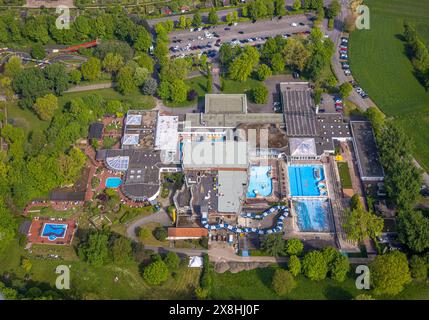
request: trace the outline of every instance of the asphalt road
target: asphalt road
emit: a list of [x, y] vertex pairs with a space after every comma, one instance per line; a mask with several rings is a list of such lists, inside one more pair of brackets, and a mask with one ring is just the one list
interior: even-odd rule
[[[212, 27], [208, 30], [195, 31], [183, 30], [171, 32], [169, 35], [170, 43], [170, 47], [184, 48], [188, 45], [192, 46], [212, 44], [212, 48], [210, 49], [218, 50], [218, 47], [214, 46], [215, 42], [220, 39], [222, 43], [228, 42], [234, 39], [240, 40], [249, 38], [268, 37], [273, 37], [280, 35], [298, 33], [311, 30], [312, 24], [310, 20], [311, 15], [303, 15], [286, 16], [281, 19], [275, 18], [271, 20], [256, 21], [255, 23], [248, 22], [244, 23], [239, 23], [235, 26], [220, 25]], [[205, 37], [205, 32], [214, 33], [218, 34], [219, 38], [213, 37], [209, 39]], [[189, 54], [193, 51], [183, 51], [173, 52], [169, 51], [171, 55]], [[298, 26], [294, 27], [290, 25], [297, 22]], [[181, 43], [172, 43], [176, 40], [181, 40]], [[253, 42], [253, 44], [265, 42], [263, 41], [259, 41], [257, 42]], [[304, 25], [299, 25], [299, 23], [303, 23]]]

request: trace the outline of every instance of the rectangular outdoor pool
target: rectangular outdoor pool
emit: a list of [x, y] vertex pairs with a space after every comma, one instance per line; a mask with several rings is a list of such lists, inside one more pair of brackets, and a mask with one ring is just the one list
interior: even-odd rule
[[258, 195], [264, 197], [270, 196], [272, 193], [272, 179], [270, 175], [271, 166], [250, 166], [250, 174], [248, 190], [246, 196], [249, 198], [254, 198]]
[[54, 241], [58, 238], [64, 238], [67, 230], [67, 224], [47, 223], [46, 223], [43, 228], [42, 235], [43, 237], [47, 237], [50, 241]]
[[331, 209], [330, 204], [328, 200], [315, 199], [313, 200], [303, 199], [301, 200], [293, 200], [292, 205], [297, 216], [297, 223], [299, 231], [304, 232], [330, 232], [332, 223], [331, 222]]
[[288, 166], [289, 181], [290, 187], [290, 192], [291, 196], [299, 197], [316, 196], [327, 196], [327, 191], [324, 173], [323, 166], [319, 165], [309, 165], [307, 166]]

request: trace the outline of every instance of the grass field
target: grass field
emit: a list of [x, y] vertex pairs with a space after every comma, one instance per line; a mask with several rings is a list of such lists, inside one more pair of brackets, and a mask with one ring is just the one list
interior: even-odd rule
[[[139, 260], [131, 262], [126, 265], [118, 266], [111, 263], [101, 267], [94, 267], [76, 259], [73, 248], [65, 247], [60, 248], [53, 246], [36, 246], [34, 254], [44, 254], [49, 253], [58, 254], [68, 260], [41, 259], [27, 253], [16, 241], [7, 249], [5, 254], [0, 255], [0, 275], [6, 272], [13, 272], [18, 278], [22, 279], [25, 273], [20, 264], [21, 257], [29, 257], [32, 263], [30, 274], [32, 280], [47, 283], [54, 287], [56, 277], [55, 268], [62, 264], [70, 266], [70, 288], [86, 299], [189, 299], [193, 297], [194, 288], [198, 285], [200, 268], [187, 268], [187, 264], [182, 264], [175, 277], [170, 277], [166, 282], [159, 286], [150, 286], [142, 280]], [[120, 278], [117, 282], [113, 281], [116, 277]]]
[[[371, 294], [371, 292], [356, 289], [354, 276], [350, 275], [345, 281], [341, 283], [328, 279], [320, 281], [312, 281], [302, 276], [297, 276], [297, 286], [291, 293], [281, 296], [277, 295], [271, 288], [272, 277], [277, 266], [240, 272], [235, 274], [228, 272], [221, 274], [215, 273], [213, 296], [214, 299], [228, 300], [233, 299], [244, 299], [265, 300], [276, 299], [299, 300], [313, 299], [320, 300], [332, 299], [337, 300], [347, 300], [352, 299], [357, 295], [363, 293], [367, 293]], [[381, 296], [380, 299], [427, 299], [429, 295], [429, 285], [425, 283], [418, 283], [414, 282], [407, 286], [401, 294], [394, 296]]]
[[254, 88], [262, 84], [262, 82], [251, 78], [248, 78], [248, 80], [242, 82], [238, 81], [230, 80], [231, 79], [222, 78], [223, 84], [223, 88], [222, 93], [228, 94], [239, 93], [245, 93]]
[[349, 168], [347, 162], [337, 162], [337, 165], [340, 177], [341, 183], [343, 189], [351, 189], [352, 187], [352, 183], [350, 175]]
[[429, 148], [427, 148], [427, 142], [429, 138], [429, 94], [418, 81], [413, 74], [413, 68], [409, 59], [405, 54], [404, 43], [401, 39], [404, 21], [414, 22], [424, 41], [429, 45], [429, 1], [409, 0], [369, 0], [365, 2], [370, 7], [370, 30], [355, 30], [350, 37], [350, 63], [353, 74], [358, 82], [368, 93], [377, 105], [383, 112], [392, 117], [402, 126], [414, 142], [414, 156], [426, 170], [429, 170]]

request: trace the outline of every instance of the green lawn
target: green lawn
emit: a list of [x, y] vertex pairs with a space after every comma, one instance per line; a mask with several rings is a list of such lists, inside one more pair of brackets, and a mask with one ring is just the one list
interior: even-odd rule
[[[70, 266], [71, 274], [71, 290], [88, 299], [189, 299], [193, 297], [194, 288], [198, 285], [200, 269], [196, 268], [187, 268], [187, 264], [183, 264], [179, 269], [175, 278], [171, 277], [163, 284], [159, 286], [150, 286], [141, 278], [139, 262], [132, 262], [124, 266], [118, 266], [111, 263], [101, 267], [94, 267], [73, 258], [72, 248], [51, 246], [36, 246], [33, 255], [29, 255], [16, 241], [0, 256], [0, 276], [5, 272], [13, 272], [18, 278], [22, 279], [25, 273], [20, 264], [21, 257], [29, 257], [32, 263], [30, 274], [32, 280], [48, 283], [54, 287], [56, 277], [55, 268], [62, 264]], [[68, 257], [68, 260], [56, 260], [36, 258], [35, 254], [48, 253], [58, 254], [62, 257]], [[115, 277], [119, 277], [119, 281], [115, 282]]]
[[350, 175], [349, 168], [347, 162], [337, 162], [337, 165], [339, 173], [342, 186], [343, 189], [351, 189], [352, 187], [352, 183]]
[[239, 93], [245, 93], [254, 88], [262, 84], [262, 82], [251, 78], [243, 82], [231, 80], [230, 79], [222, 78], [223, 84], [223, 88], [222, 93], [228, 94]]
[[14, 125], [23, 129], [26, 134], [28, 134], [32, 131], [43, 131], [47, 129], [49, 125], [49, 122], [40, 120], [36, 114], [32, 110], [20, 108], [17, 102], [9, 102], [7, 108], [8, 122]]
[[59, 97], [59, 104], [61, 108], [68, 102], [72, 99], [76, 98], [80, 98], [92, 94], [98, 94], [106, 100], [119, 100], [130, 104], [131, 108], [138, 109], [152, 109], [155, 105], [155, 99], [151, 96], [145, 96], [138, 92], [133, 93], [125, 95], [121, 94], [111, 87], [106, 89], [102, 89], [87, 91], [67, 93], [66, 92], [63, 96]]
[[427, 142], [429, 138], [429, 94], [418, 81], [413, 74], [413, 68], [409, 59], [405, 54], [404, 43], [401, 39], [404, 21], [414, 22], [424, 41], [429, 45], [429, 2], [416, 0], [369, 0], [365, 2], [370, 6], [371, 21], [370, 30], [355, 30], [350, 37], [350, 65], [356, 79], [367, 92], [381, 110], [389, 116], [395, 117], [396, 121], [402, 126], [414, 142], [414, 155], [425, 169], [429, 171], [429, 151], [427, 147]]
[[[213, 298], [222, 300], [241, 299], [267, 300], [272, 299], [281, 299], [302, 300], [309, 299], [324, 300], [328, 299], [347, 300], [352, 299], [357, 295], [363, 293], [372, 293], [356, 289], [354, 275], [350, 275], [345, 281], [341, 283], [328, 279], [320, 281], [312, 281], [302, 276], [297, 276], [297, 286], [291, 293], [280, 296], [275, 293], [271, 288], [272, 277], [277, 266], [240, 272], [235, 274], [228, 272], [221, 274], [215, 273], [214, 282]], [[389, 296], [383, 296], [378, 298], [385, 299], [427, 299], [429, 295], [429, 285], [424, 283], [414, 283], [408, 285], [401, 294], [393, 297]]]

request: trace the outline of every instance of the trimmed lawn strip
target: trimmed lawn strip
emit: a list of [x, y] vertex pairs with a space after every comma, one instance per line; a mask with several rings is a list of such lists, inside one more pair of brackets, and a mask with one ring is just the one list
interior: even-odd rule
[[337, 162], [337, 165], [340, 177], [341, 183], [343, 189], [351, 189], [352, 187], [352, 183], [348, 165], [347, 162]]

